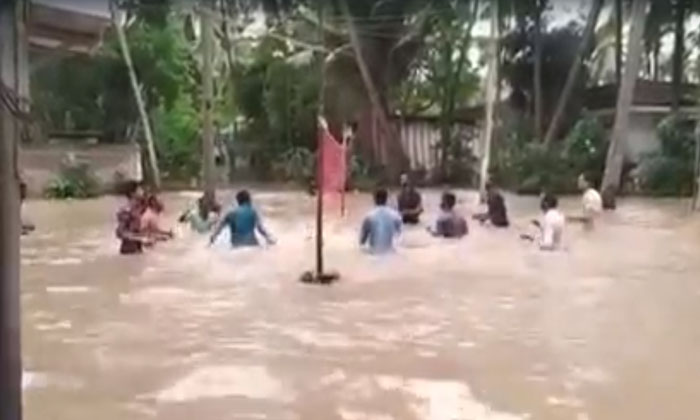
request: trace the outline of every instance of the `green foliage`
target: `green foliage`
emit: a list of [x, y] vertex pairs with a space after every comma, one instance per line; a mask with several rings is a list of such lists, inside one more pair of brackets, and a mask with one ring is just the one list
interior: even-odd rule
[[58, 177], [50, 182], [45, 191], [46, 197], [56, 199], [84, 199], [94, 197], [99, 193], [99, 184], [87, 164], [76, 164], [74, 165], [64, 165]]
[[657, 128], [657, 134], [662, 147], [659, 152], [650, 154], [644, 157], [639, 168], [639, 181], [642, 191], [649, 194], [667, 196], [690, 195], [693, 190], [693, 183], [695, 143], [693, 132], [693, 125], [691, 121], [680, 119], [672, 116], [663, 120]]
[[234, 84], [238, 87], [235, 91], [236, 107], [244, 117], [239, 136], [240, 141], [254, 146], [257, 151], [254, 170], [259, 174], [274, 170], [272, 162], [287, 159], [290, 152], [293, 156], [300, 157], [301, 150], [311, 150], [315, 149], [318, 102], [320, 83], [318, 64], [315, 60], [299, 63], [291, 59], [296, 52], [285, 43], [272, 38], [265, 38], [253, 52], [252, 60], [248, 63], [241, 63], [235, 74]]
[[293, 181], [301, 185], [307, 185], [312, 182], [315, 172], [315, 155], [311, 150], [300, 147], [293, 147], [282, 154], [282, 159], [280, 163], [281, 167], [277, 172], [281, 172], [287, 181]]
[[595, 118], [585, 117], [575, 125], [564, 142], [552, 144], [548, 147], [533, 140], [529, 122], [523, 121], [508, 130], [509, 133], [502, 146], [497, 149], [493, 168], [494, 178], [499, 184], [525, 194], [536, 194], [542, 191], [549, 191], [557, 193], [567, 193], [576, 191], [576, 181], [579, 175], [585, 173], [597, 184], [604, 168], [607, 145], [603, 128]]
[[190, 96], [182, 95], [173, 103], [171, 108], [166, 108], [163, 104], [154, 110], [152, 119], [157, 148], [160, 160], [159, 164], [164, 170], [163, 175], [172, 179], [187, 180], [198, 175], [201, 164], [201, 155], [199, 146], [200, 120], [199, 113]]

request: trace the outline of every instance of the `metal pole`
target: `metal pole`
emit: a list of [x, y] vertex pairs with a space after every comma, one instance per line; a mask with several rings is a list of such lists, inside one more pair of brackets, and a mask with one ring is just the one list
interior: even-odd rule
[[136, 74], [126, 36], [117, 15], [116, 6], [110, 0], [110, 10], [113, 23], [128, 72], [133, 94], [135, 98], [145, 135], [150, 168], [154, 184], [156, 188], [160, 188], [161, 184], [161, 178], [157, 160], [157, 156], [152, 131], [143, 96]]
[[[0, 101], [0, 420], [20, 420], [22, 416], [22, 372], [21, 349], [20, 299], [20, 205], [17, 160], [19, 129], [19, 122], [9, 107], [7, 100]], [[28, 74], [18, 74], [18, 48], [20, 43], [18, 25], [23, 24], [17, 20], [17, 12], [22, 10], [23, 1], [0, 1], [0, 75], [1, 89], [17, 92], [22, 80]]]
[[[316, 279], [322, 279], [324, 267], [323, 254], [323, 211], [324, 205], [323, 201], [324, 189], [324, 176], [323, 172], [324, 152], [324, 148], [322, 142], [321, 130], [324, 128], [320, 126], [321, 121], [318, 121], [319, 126], [317, 134], [317, 195], [316, 218]], [[321, 82], [319, 94], [319, 117], [323, 119], [325, 107], [325, 73], [326, 61], [324, 56], [320, 64], [321, 74]], [[323, 1], [320, 1], [318, 7], [319, 23], [321, 44], [323, 47], [324, 41], [324, 24]]]
[[212, 65], [213, 47], [212, 20], [211, 11], [206, 7], [211, 2], [205, 2], [205, 6], [201, 10], [201, 22], [202, 44], [203, 59], [202, 78], [202, 107], [203, 129], [203, 166], [204, 188], [207, 193], [214, 194], [216, 185], [215, 176], [214, 145], [214, 134], [212, 109], [213, 105], [213, 70]]

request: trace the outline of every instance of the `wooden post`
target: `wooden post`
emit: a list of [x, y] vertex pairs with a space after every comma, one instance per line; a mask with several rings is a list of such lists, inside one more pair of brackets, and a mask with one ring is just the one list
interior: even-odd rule
[[[324, 176], [323, 172], [324, 150], [321, 133], [322, 128], [321, 123], [326, 121], [322, 119], [325, 113], [325, 78], [326, 62], [325, 55], [321, 62], [321, 74], [320, 76], [321, 84], [319, 92], [319, 115], [317, 133], [317, 166], [316, 170], [317, 182], [316, 231], [316, 279], [322, 279], [324, 271], [323, 250], [323, 215], [324, 205], [323, 201], [324, 195]], [[318, 10], [318, 14], [321, 45], [323, 48], [325, 39], [324, 28], [324, 15], [323, 2], [319, 2]]]
[[0, 420], [22, 420], [22, 370], [21, 347], [20, 298], [20, 207], [17, 157], [20, 126], [16, 113], [17, 109], [12, 110], [10, 95], [15, 97], [28, 74], [18, 73], [19, 62], [23, 59], [18, 57], [20, 40], [18, 35], [22, 32], [18, 26], [24, 24], [18, 19], [18, 12], [22, 12], [23, 0], [0, 1], [0, 84], [1, 93], [6, 100], [0, 100]]
[[693, 182], [694, 192], [691, 207], [692, 211], [696, 211], [698, 207], [698, 201], [700, 193], [700, 120], [696, 121], [695, 138], [695, 149], [694, 168], [693, 172], [694, 176]]
[[[202, 80], [202, 107], [203, 129], [203, 141], [202, 146], [204, 189], [206, 193], [215, 194], [216, 183], [214, 149], [214, 133], [212, 107], [213, 107], [213, 67], [212, 69], [213, 47], [212, 18], [210, 9], [203, 7], [200, 14], [201, 20], [202, 49], [203, 55]], [[209, 2], [205, 2], [205, 6], [209, 6]]]
[[156, 188], [160, 188], [161, 184], [160, 172], [158, 167], [157, 156], [151, 126], [142, 93], [136, 74], [125, 33], [118, 16], [114, 4], [110, 0], [110, 9], [113, 25], [115, 29], [122, 53], [124, 59], [127, 67], [133, 94], [135, 98], [145, 135], [152, 180]]
[[495, 129], [495, 106], [497, 101], [496, 94], [498, 92], [499, 76], [499, 58], [498, 54], [499, 48], [499, 19], [498, 2], [493, 2], [491, 14], [491, 28], [490, 63], [488, 73], [486, 91], [486, 113], [485, 117], [486, 121], [483, 136], [483, 147], [481, 159], [480, 178], [480, 194], [482, 198], [485, 196], [485, 189], [488, 178], [488, 171], [490, 163], [491, 146]]

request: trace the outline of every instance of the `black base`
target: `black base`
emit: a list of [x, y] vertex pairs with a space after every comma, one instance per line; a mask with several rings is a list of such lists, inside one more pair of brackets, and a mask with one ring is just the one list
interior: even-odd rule
[[308, 271], [302, 274], [299, 280], [303, 283], [310, 284], [314, 284], [329, 285], [339, 280], [340, 280], [340, 274], [336, 272], [322, 273], [320, 275], [314, 272]]

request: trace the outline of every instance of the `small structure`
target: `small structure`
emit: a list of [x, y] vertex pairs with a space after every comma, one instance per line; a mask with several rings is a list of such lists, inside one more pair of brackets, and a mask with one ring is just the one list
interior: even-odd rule
[[[442, 157], [440, 123], [440, 117], [435, 115], [395, 115], [392, 119], [401, 142], [404, 151], [409, 160], [411, 171], [423, 173], [429, 176], [434, 174], [438, 168]], [[480, 116], [470, 110], [466, 110], [456, 113], [460, 116], [452, 120], [451, 126], [462, 145], [463, 150], [468, 150], [476, 157], [480, 156], [480, 144], [479, 139], [480, 129], [479, 120]]]
[[[657, 133], [657, 127], [661, 121], [672, 113], [672, 84], [667, 82], [657, 82], [645, 80], [638, 80], [634, 91], [633, 104], [630, 114], [629, 134], [627, 140], [624, 157], [628, 161], [637, 163], [644, 154], [660, 150], [660, 145]], [[584, 101], [584, 106], [591, 115], [598, 118], [606, 129], [611, 130], [615, 117], [618, 88], [614, 83], [591, 88], [586, 91]], [[678, 111], [680, 116], [691, 120], [697, 119], [700, 114], [700, 107], [696, 97], [700, 86], [685, 84]]]

